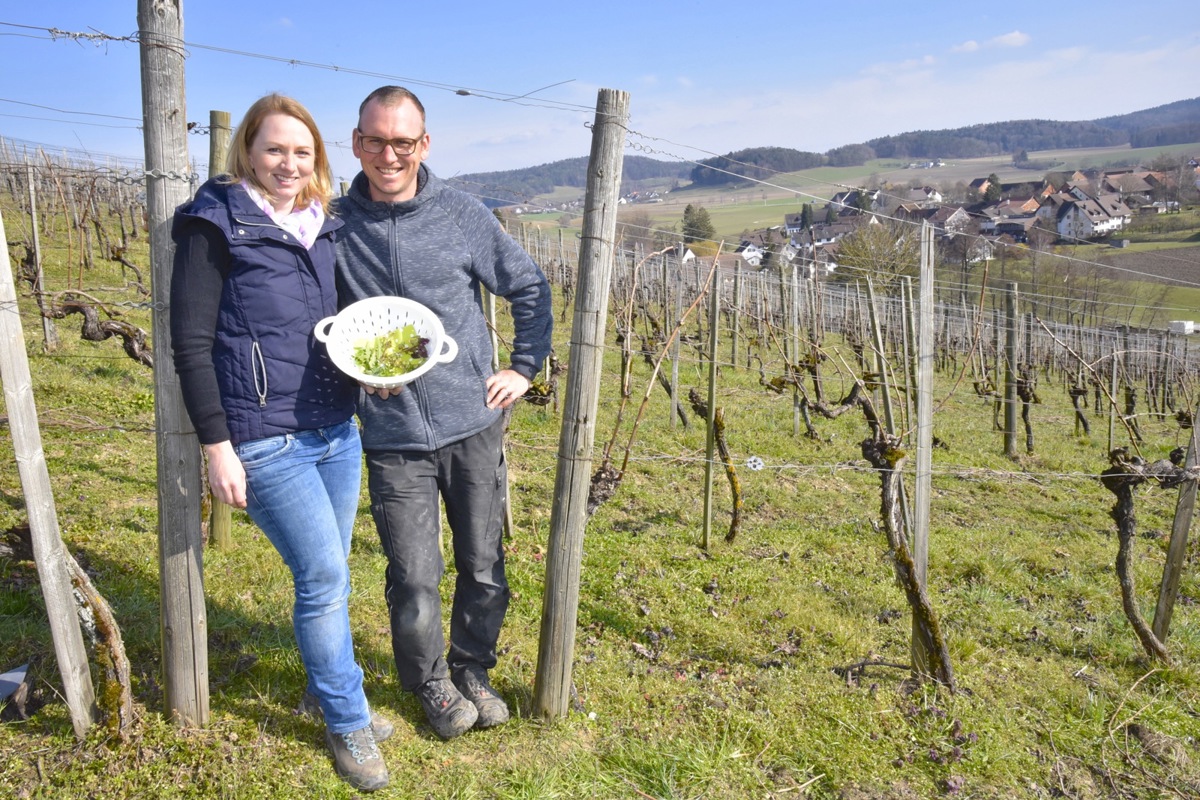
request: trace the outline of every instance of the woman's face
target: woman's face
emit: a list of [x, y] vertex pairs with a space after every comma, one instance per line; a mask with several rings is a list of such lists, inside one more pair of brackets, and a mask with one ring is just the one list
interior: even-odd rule
[[295, 117], [281, 113], [275, 113], [265, 116], [249, 149], [249, 161], [256, 180], [265, 189], [276, 211], [287, 214], [291, 211], [296, 199], [308, 184], [315, 168], [315, 149], [313, 136], [305, 124]]

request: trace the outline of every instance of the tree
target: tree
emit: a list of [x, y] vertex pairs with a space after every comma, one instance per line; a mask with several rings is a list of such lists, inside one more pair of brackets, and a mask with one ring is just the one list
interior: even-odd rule
[[651, 215], [645, 208], [633, 207], [627, 211], [619, 212], [616, 232], [617, 238], [625, 249], [632, 251], [640, 244], [645, 251], [657, 249], [654, 245], [656, 232]]
[[688, 204], [685, 208], [682, 220], [682, 233], [684, 242], [689, 243], [713, 240], [716, 236], [715, 228], [706, 209], [701, 206], [695, 206]]
[[890, 223], [862, 224], [855, 232], [843, 238], [839, 244], [837, 260], [839, 267], [839, 274], [845, 279], [851, 280], [857, 277], [870, 276], [875, 285], [883, 291], [887, 291], [894, 286], [902, 275], [916, 276], [919, 263], [919, 238], [911, 228]]
[[813, 221], [813, 212], [811, 204], [807, 203], [802, 205], [800, 224], [801, 229], [806, 230], [812, 227]]
[[828, 203], [825, 207], [825, 211], [824, 224], [833, 224], [836, 220], [837, 216], [837, 212], [834, 205], [832, 203]]
[[832, 149], [825, 154], [830, 166], [859, 166], [876, 157], [875, 152], [869, 146], [862, 144], [851, 144]]
[[984, 193], [984, 200], [990, 203], [995, 203], [1001, 199], [1001, 189], [1000, 180], [994, 172], [987, 176], [988, 185]]

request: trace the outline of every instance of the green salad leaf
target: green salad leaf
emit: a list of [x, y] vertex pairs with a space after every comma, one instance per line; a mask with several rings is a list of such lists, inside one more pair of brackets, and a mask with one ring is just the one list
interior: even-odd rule
[[423, 365], [428, 358], [427, 346], [429, 339], [419, 336], [411, 323], [372, 339], [364, 339], [354, 343], [353, 360], [362, 372], [368, 375], [380, 377], [393, 377], [412, 371]]

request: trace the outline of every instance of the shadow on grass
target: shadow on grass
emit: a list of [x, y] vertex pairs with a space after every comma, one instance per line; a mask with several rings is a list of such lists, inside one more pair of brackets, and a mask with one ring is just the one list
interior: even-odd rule
[[[261, 729], [270, 728], [323, 748], [321, 723], [295, 712], [307, 685], [290, 622], [290, 604], [283, 622], [264, 619], [278, 604], [265, 602], [266, 614], [257, 616], [232, 602], [219, 602], [210, 594], [206, 595], [208, 702], [213, 715], [231, 715]], [[85, 545], [67, 547], [113, 610], [129, 662], [133, 701], [146, 713], [168, 716], [163, 679], [158, 561], [155, 556], [134, 564], [113, 560], [99, 547]], [[44, 702], [62, 703], [61, 680], [35, 564], [3, 558], [0, 562], [0, 665], [32, 663], [30, 685], [36, 687]], [[391, 652], [361, 644], [356, 631], [356, 658], [363, 667], [366, 692], [373, 706], [402, 707], [405, 718], [424, 723], [424, 716], [415, 697], [404, 703], [394, 682]], [[218, 556], [207, 549], [204, 557], [219, 559], [225, 575], [253, 565], [256, 553], [238, 554], [236, 549]], [[98, 695], [104, 692], [103, 666], [84, 630], [93, 681]], [[254, 591], [257, 576], [250, 569], [240, 577], [247, 593]], [[292, 581], [281, 562], [274, 566], [286, 576], [289, 599]], [[264, 557], [280, 559], [273, 549], [264, 548]]]

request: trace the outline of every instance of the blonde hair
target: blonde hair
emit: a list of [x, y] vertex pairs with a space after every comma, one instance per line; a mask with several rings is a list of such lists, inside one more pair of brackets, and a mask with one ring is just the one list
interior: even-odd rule
[[228, 182], [246, 180], [266, 196], [270, 196], [269, 192], [255, 176], [250, 163], [250, 148], [265, 118], [272, 114], [282, 114], [295, 118], [305, 125], [312, 135], [314, 143], [314, 170], [308, 183], [297, 197], [293, 208], [299, 210], [305, 208], [317, 200], [328, 214], [333, 185], [332, 170], [324, 144], [314, 119], [304, 106], [292, 98], [274, 92], [261, 98], [251, 105], [234, 133], [227, 158], [226, 169]]

